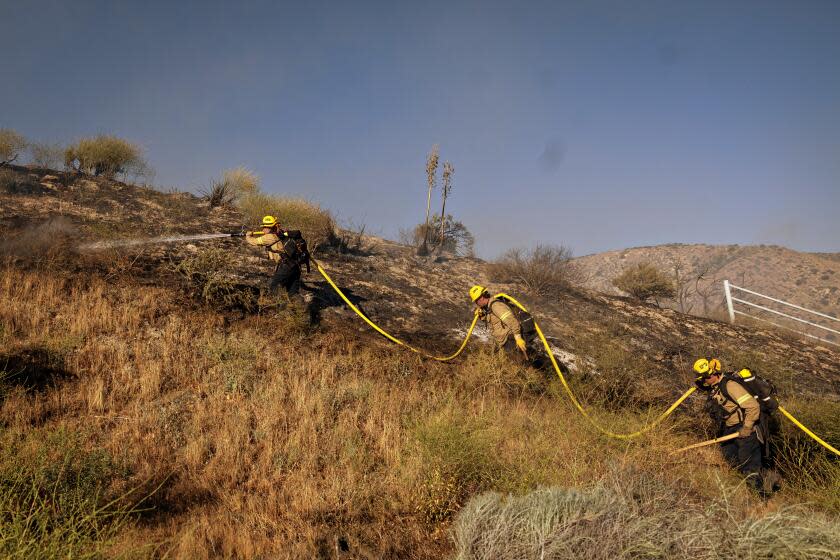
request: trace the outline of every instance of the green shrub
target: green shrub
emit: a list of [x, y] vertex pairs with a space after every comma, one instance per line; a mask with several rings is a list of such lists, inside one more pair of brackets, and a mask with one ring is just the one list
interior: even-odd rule
[[452, 418], [441, 416], [419, 427], [416, 432], [422, 455], [424, 468], [422, 484], [417, 490], [417, 510], [429, 523], [438, 523], [448, 520], [463, 504], [471, 494], [490, 488], [503, 477], [505, 470], [494, 454], [494, 444], [485, 428], [466, 418]]
[[613, 285], [622, 291], [627, 293], [632, 297], [644, 302], [656, 300], [673, 298], [676, 294], [672, 279], [650, 263], [642, 262], [625, 269], [622, 274], [612, 281]]
[[104, 451], [85, 451], [77, 435], [60, 430], [53, 432], [33, 431], [22, 441], [15, 441], [7, 434], [3, 442], [3, 453], [0, 472], [0, 554], [5, 558], [102, 558], [118, 532], [129, 521], [136, 508], [129, 503], [128, 495], [111, 497], [112, 486], [118, 480], [119, 470]]
[[113, 177], [120, 173], [125, 174], [145, 171], [147, 167], [140, 147], [127, 141], [114, 136], [101, 135], [93, 138], [84, 138], [66, 148], [64, 156], [64, 163], [69, 168], [96, 176]]
[[262, 217], [266, 215], [275, 216], [279, 224], [286, 229], [292, 229], [301, 230], [309, 245], [310, 249], [315, 250], [332, 244], [336, 241], [335, 222], [331, 214], [317, 204], [303, 199], [264, 194], [260, 192], [250, 192], [241, 196], [238, 205], [248, 223], [255, 225], [261, 223]]
[[455, 519], [453, 530], [457, 560], [489, 559], [504, 560], [539, 558], [582, 560], [610, 560], [620, 558], [700, 559], [711, 560], [720, 558], [747, 559], [778, 558], [810, 560], [837, 558], [840, 550], [840, 528], [836, 523], [799, 508], [780, 509], [752, 517], [741, 516], [734, 508], [729, 491], [722, 488], [720, 498], [711, 503], [701, 504], [686, 500], [684, 490], [642, 473], [620, 472], [587, 489], [561, 488], [543, 488], [521, 496], [486, 493], [472, 498]]
[[529, 250], [511, 249], [506, 252], [490, 266], [490, 272], [493, 280], [500, 282], [509, 282], [522, 284], [530, 294], [545, 296], [556, 295], [568, 289], [576, 280], [578, 275], [572, 263], [572, 253], [570, 249], [564, 246], [538, 245]]
[[22, 151], [26, 149], [27, 145], [26, 139], [22, 135], [11, 129], [4, 128], [0, 130], [0, 165], [13, 162], [17, 159]]

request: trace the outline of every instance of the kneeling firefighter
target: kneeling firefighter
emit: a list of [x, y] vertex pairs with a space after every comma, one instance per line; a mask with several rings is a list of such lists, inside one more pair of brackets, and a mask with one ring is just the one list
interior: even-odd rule
[[262, 234], [249, 232], [245, 236], [246, 243], [264, 248], [268, 257], [277, 264], [269, 285], [269, 290], [273, 293], [277, 293], [279, 288], [283, 289], [290, 298], [301, 299], [299, 294], [301, 283], [301, 265], [305, 264], [310, 273], [310, 257], [306, 242], [299, 230], [285, 230], [279, 226], [274, 216], [263, 216], [262, 223]]
[[530, 362], [532, 357], [536, 352], [530, 347], [536, 335], [533, 318], [527, 313], [512, 303], [508, 303], [503, 296], [492, 297], [486, 287], [475, 285], [469, 291], [470, 298], [479, 310], [479, 316], [488, 327], [497, 349], [503, 350], [518, 362]]
[[717, 359], [700, 358], [694, 363], [693, 370], [701, 376], [696, 379], [697, 386], [709, 394], [707, 409], [712, 418], [719, 423], [717, 437], [738, 433], [738, 437], [721, 443], [721, 452], [728, 463], [748, 477], [749, 483], [763, 496], [768, 496], [779, 489], [780, 477], [774, 468], [771, 437], [778, 432], [779, 424], [773, 414], [779, 405], [773, 397], [775, 391], [771, 383], [745, 368], [736, 373], [732, 372], [721, 373], [721, 362]]

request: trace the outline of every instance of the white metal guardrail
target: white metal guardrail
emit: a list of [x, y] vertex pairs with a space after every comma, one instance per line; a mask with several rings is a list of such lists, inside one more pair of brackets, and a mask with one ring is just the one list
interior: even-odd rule
[[840, 324], [840, 319], [775, 298], [731, 284], [728, 280], [724, 280], [724, 290], [730, 322], [735, 323], [735, 314], [745, 316], [758, 321], [767, 323], [835, 346], [840, 346], [839, 343], [780, 324], [734, 308], [735, 303], [744, 305], [820, 329], [829, 333], [840, 335], [840, 331], [802, 318], [733, 296], [731, 292], [736, 291], [753, 295], [799, 311], [808, 314], [807, 317], [815, 316], [832, 321]]

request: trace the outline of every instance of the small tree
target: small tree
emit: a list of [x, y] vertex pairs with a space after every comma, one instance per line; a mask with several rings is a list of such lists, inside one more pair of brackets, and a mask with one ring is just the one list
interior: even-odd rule
[[564, 246], [538, 245], [531, 250], [515, 249], [509, 250], [493, 263], [490, 270], [494, 280], [502, 282], [518, 282], [525, 286], [526, 290], [535, 295], [555, 295], [567, 289], [573, 284], [578, 283], [580, 275], [572, 262], [572, 250]]
[[22, 135], [11, 129], [0, 129], [0, 166], [13, 162], [18, 158], [21, 152], [27, 148], [27, 141]]
[[93, 138], [85, 138], [70, 146], [65, 151], [65, 165], [69, 168], [96, 176], [113, 177], [120, 173], [124, 174], [146, 167], [140, 147], [127, 141], [113, 136], [101, 135]]
[[674, 259], [671, 264], [674, 276], [675, 298], [678, 308], [681, 313], [690, 313], [694, 306], [693, 296], [696, 292], [696, 278], [692, 278], [687, 274], [685, 264], [678, 259]]
[[652, 299], [658, 304], [660, 299], [666, 299], [675, 297], [675, 288], [671, 279], [652, 264], [647, 262], [642, 262], [625, 269], [623, 273], [612, 281], [613, 285], [620, 290], [641, 301], [646, 302]]
[[400, 240], [407, 245], [421, 246], [430, 242], [433, 248], [463, 256], [473, 256], [475, 239], [463, 223], [455, 220], [451, 214], [446, 216], [443, 226], [444, 242], [440, 244], [440, 238], [432, 234], [441, 230], [441, 219], [439, 215], [433, 215], [430, 224], [421, 223], [410, 230], [400, 230]]
[[[442, 178], [443, 176], [442, 193], [442, 210], [441, 215], [445, 217], [445, 208], [447, 199], [451, 193], [452, 185], [452, 176], [454, 173], [454, 166], [448, 161], [444, 163]], [[441, 219], [440, 236], [440, 243], [445, 245], [445, 221]]]
[[60, 144], [34, 143], [29, 146], [33, 164], [39, 168], [56, 169], [60, 166], [63, 160], [64, 149]]

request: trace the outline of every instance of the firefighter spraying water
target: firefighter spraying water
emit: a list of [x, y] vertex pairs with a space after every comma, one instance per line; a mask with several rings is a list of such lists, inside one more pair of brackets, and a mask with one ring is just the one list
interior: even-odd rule
[[289, 300], [302, 305], [300, 294], [302, 264], [310, 272], [310, 255], [306, 241], [299, 230], [288, 230], [281, 227], [274, 216], [267, 215], [262, 218], [261, 229], [257, 231], [247, 231], [244, 227], [240, 232], [226, 233], [212, 233], [155, 237], [151, 238], [102, 241], [81, 245], [80, 250], [91, 251], [152, 244], [162, 244], [215, 239], [231, 237], [243, 237], [249, 245], [262, 248], [270, 260], [276, 264], [268, 289], [275, 295], [282, 295], [281, 290]]

